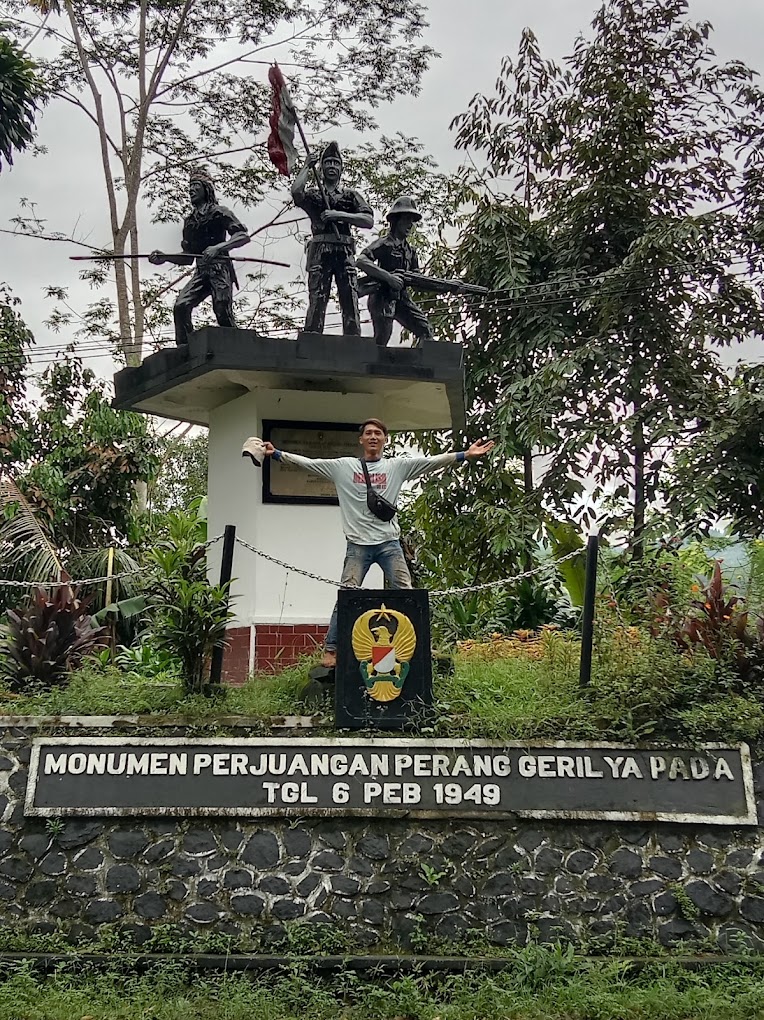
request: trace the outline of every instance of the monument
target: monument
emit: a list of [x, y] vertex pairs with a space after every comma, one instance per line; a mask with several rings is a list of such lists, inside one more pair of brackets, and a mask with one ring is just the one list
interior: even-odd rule
[[[115, 406], [209, 426], [208, 534], [221, 534], [226, 524], [235, 524], [238, 540], [233, 569], [236, 618], [230, 629], [223, 676], [239, 681], [255, 670], [277, 669], [295, 661], [323, 642], [336, 593], [345, 545], [332, 483], [298, 474], [286, 463], [269, 463], [257, 474], [241, 461], [242, 444], [252, 435], [316, 458], [358, 454], [357, 424], [371, 417], [383, 419], [391, 430], [465, 429], [462, 347], [446, 341], [434, 342], [423, 313], [418, 312], [415, 348], [387, 346], [394, 320], [411, 329], [418, 309], [407, 290], [411, 285], [457, 291], [465, 286], [459, 281], [426, 281], [406, 237], [419, 214], [412, 200], [402, 196], [389, 212], [390, 235], [365, 247], [359, 266], [379, 287], [363, 285], [373, 307], [374, 338], [361, 336], [354, 231], [373, 226], [373, 210], [358, 192], [341, 186], [342, 156], [334, 142], [311, 154], [279, 70], [271, 68], [274, 102], [269, 154], [283, 175], [297, 171], [290, 188], [296, 205], [307, 212], [311, 228], [307, 261], [308, 306], [304, 332], [285, 340], [235, 326], [232, 303], [234, 274], [229, 252], [249, 240], [243, 222], [217, 203], [212, 179], [198, 171], [192, 173], [189, 195], [194, 208], [185, 223], [181, 256], [186, 264], [198, 257], [194, 274], [175, 302], [176, 342], [115, 376]], [[330, 335], [322, 331], [333, 283], [342, 313], [342, 335]], [[191, 310], [210, 295], [219, 325], [191, 329]], [[299, 130], [308, 155], [299, 169], [293, 130]], [[374, 590], [383, 588], [376, 566], [365, 583]], [[217, 581], [217, 561], [210, 561], [210, 578]], [[400, 250], [404, 253], [400, 265], [387, 259]], [[150, 260], [157, 265], [168, 257], [156, 252]]]

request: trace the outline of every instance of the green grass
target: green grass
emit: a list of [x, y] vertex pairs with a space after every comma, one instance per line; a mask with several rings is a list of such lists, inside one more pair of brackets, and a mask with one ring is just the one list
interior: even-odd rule
[[[701, 649], [689, 654], [633, 628], [615, 629], [600, 634], [595, 649], [591, 687], [583, 693], [579, 687], [579, 645], [576, 639], [554, 631], [545, 633], [540, 643], [512, 649], [512, 657], [499, 658], [495, 642], [457, 654], [454, 674], [434, 677], [435, 713], [420, 726], [424, 735], [481, 737], [488, 739], [614, 739], [632, 741], [659, 736], [697, 741], [718, 740], [759, 742], [764, 740], [764, 690], [740, 691], [740, 681]], [[178, 678], [165, 672], [151, 677], [94, 661], [73, 674], [64, 688], [4, 698], [0, 692], [0, 715], [115, 715], [156, 714], [182, 716], [191, 723], [213, 723], [219, 716], [245, 716], [263, 720], [264, 727], [272, 717], [315, 713], [300, 704], [299, 694], [306, 681], [310, 660], [274, 676], [256, 676], [240, 688], [224, 688], [218, 698], [185, 697]]]
[[297, 704], [299, 691], [306, 681], [306, 667], [295, 667], [273, 677], [256, 677], [240, 688], [224, 688], [220, 698], [185, 697], [181, 682], [170, 673], [149, 678], [133, 671], [124, 672], [113, 666], [105, 666], [92, 662], [72, 674], [67, 686], [47, 691], [30, 691], [17, 697], [4, 697], [0, 692], [0, 714], [21, 715], [128, 715], [153, 713], [181, 715], [197, 720], [224, 714], [233, 714], [266, 717], [304, 712]]
[[757, 964], [708, 965], [701, 971], [686, 971], [667, 961], [630, 977], [619, 961], [586, 964], [562, 952], [534, 947], [517, 953], [515, 967], [499, 974], [477, 973], [445, 977], [404, 976], [373, 981], [348, 971], [323, 981], [310, 976], [296, 963], [289, 974], [206, 976], [190, 976], [185, 967], [163, 964], [141, 977], [131, 976], [116, 957], [113, 972], [83, 974], [82, 965], [65, 967], [48, 979], [40, 979], [24, 964], [0, 983], [0, 1020], [190, 1020], [354, 1020], [389, 1020], [400, 1016], [426, 1020], [683, 1020], [756, 1020], [764, 1015], [764, 966]]

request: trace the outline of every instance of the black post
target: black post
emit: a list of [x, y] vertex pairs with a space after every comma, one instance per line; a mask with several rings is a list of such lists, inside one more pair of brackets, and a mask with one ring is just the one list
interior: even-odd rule
[[596, 533], [588, 537], [586, 556], [584, 603], [583, 608], [579, 684], [580, 688], [584, 688], [589, 685], [591, 678], [592, 656], [594, 622], [599, 538]]
[[[219, 585], [223, 586], [231, 580], [236, 533], [235, 525], [225, 525], [223, 540], [223, 546]], [[209, 685], [210, 690], [220, 686], [224, 652], [224, 645], [221, 643], [213, 648], [211, 660], [211, 665]]]

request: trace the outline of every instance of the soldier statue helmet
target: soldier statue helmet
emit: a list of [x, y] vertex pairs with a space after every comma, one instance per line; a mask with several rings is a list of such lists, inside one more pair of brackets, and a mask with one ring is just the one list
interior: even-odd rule
[[419, 272], [419, 264], [416, 251], [407, 239], [415, 224], [423, 219], [412, 196], [402, 195], [396, 198], [387, 214], [390, 229], [388, 234], [373, 242], [362, 252], [357, 261], [358, 268], [367, 275], [360, 281], [359, 294], [368, 297], [368, 310], [373, 324], [374, 338], [378, 346], [385, 346], [390, 342], [394, 321], [413, 334], [416, 346], [425, 340], [433, 340], [432, 329], [424, 312], [411, 298], [403, 274]]
[[422, 220], [422, 216], [417, 207], [413, 197], [407, 195], [403, 195], [396, 198], [388, 212], [385, 218], [391, 223], [394, 218], [402, 214], [407, 214], [411, 216], [414, 222], [418, 222]]

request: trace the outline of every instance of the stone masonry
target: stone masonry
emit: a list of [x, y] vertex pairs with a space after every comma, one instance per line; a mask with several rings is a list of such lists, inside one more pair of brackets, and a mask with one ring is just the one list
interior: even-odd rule
[[[0, 748], [0, 922], [38, 932], [61, 927], [81, 937], [96, 935], [99, 925], [117, 923], [141, 943], [158, 924], [230, 934], [282, 938], [286, 926], [328, 924], [345, 931], [359, 953], [366, 947], [421, 944], [421, 939], [458, 944], [477, 934], [499, 946], [569, 941], [588, 949], [606, 948], [622, 937], [654, 940], [667, 947], [690, 942], [730, 953], [745, 947], [764, 953], [764, 829], [648, 823], [483, 822], [333, 818], [312, 822], [252, 819], [30, 819], [23, 816], [31, 731], [8, 730]], [[757, 794], [761, 805], [764, 768], [756, 766]]]

